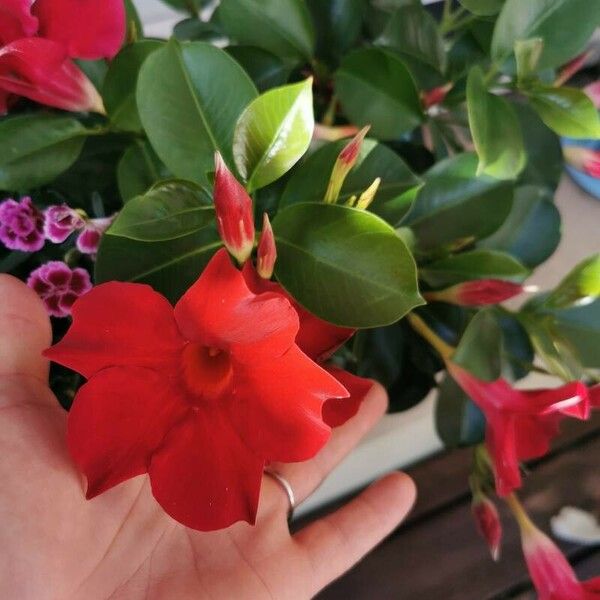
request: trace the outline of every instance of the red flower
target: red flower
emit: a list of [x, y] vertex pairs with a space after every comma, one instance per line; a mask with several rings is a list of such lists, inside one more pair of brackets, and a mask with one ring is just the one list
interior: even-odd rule
[[248, 288], [241, 273], [231, 263], [225, 250], [218, 251], [197, 281], [173, 309], [166, 299], [145, 285], [114, 282], [100, 285], [76, 302], [73, 309], [74, 324], [61, 342], [45, 352], [48, 357], [79, 372], [90, 380], [79, 390], [68, 418], [68, 445], [73, 458], [88, 479], [88, 499], [127, 479], [148, 472], [154, 496], [169, 515], [187, 526], [201, 530], [220, 529], [240, 520], [254, 523], [264, 465], [272, 461], [301, 461], [310, 458], [328, 441], [330, 430], [321, 417], [323, 401], [348, 396], [346, 389], [305, 355], [294, 342], [298, 329], [298, 316], [288, 301], [279, 294], [253, 294]]
[[483, 279], [464, 282], [442, 290], [434, 291], [425, 293], [425, 298], [430, 301], [440, 301], [465, 306], [479, 306], [497, 304], [513, 297], [525, 291], [525, 288], [520, 284], [515, 283], [503, 280], [491, 279]]
[[444, 101], [448, 93], [452, 88], [453, 84], [449, 82], [445, 85], [433, 88], [422, 93], [422, 99], [425, 109], [429, 109], [433, 106], [440, 104]]
[[486, 496], [480, 493], [474, 499], [472, 505], [472, 513], [476, 523], [477, 529], [481, 536], [485, 539], [493, 559], [495, 561], [499, 560], [502, 535], [502, 527], [498, 511], [494, 503]]
[[560, 420], [564, 416], [570, 416], [581, 419], [587, 419], [590, 411], [590, 401], [586, 387], [581, 382], [573, 382], [554, 389], [545, 389], [522, 391], [513, 388], [507, 381], [500, 379], [490, 382], [480, 380], [456, 364], [448, 362], [448, 369], [451, 375], [466, 393], [479, 407], [484, 413], [487, 421], [486, 434], [486, 445], [494, 463], [497, 493], [501, 496], [505, 496], [521, 486], [521, 479], [519, 461], [540, 457], [548, 452], [551, 440], [557, 435]]
[[84, 73], [72, 62], [70, 58], [97, 59], [114, 56], [120, 48], [125, 36], [125, 10], [122, 0], [28, 0], [3, 0], [0, 10], [0, 115], [8, 110], [8, 100], [12, 95], [23, 96], [46, 105], [72, 111], [87, 111], [104, 112], [102, 101], [98, 93]]
[[296, 343], [302, 351], [315, 361], [320, 364], [340, 382], [349, 391], [350, 396], [343, 399], [328, 399], [323, 408], [323, 419], [331, 427], [340, 426], [357, 413], [364, 398], [373, 385], [372, 380], [356, 376], [342, 369], [326, 363], [333, 353], [355, 333], [354, 329], [338, 327], [317, 317], [298, 304], [278, 283], [260, 278], [252, 264], [248, 261], [242, 271], [249, 288], [256, 294], [275, 293], [284, 295], [290, 302], [297, 312], [299, 320], [299, 329], [296, 339]]

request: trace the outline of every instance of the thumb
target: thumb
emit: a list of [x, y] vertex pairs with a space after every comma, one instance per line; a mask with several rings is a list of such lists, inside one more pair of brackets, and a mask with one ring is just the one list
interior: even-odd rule
[[43, 304], [36, 294], [21, 281], [9, 275], [0, 274], [0, 377], [7, 376], [23, 376], [38, 379], [47, 385], [48, 371], [48, 361], [42, 355], [42, 351], [51, 344], [51, 330], [49, 318]]

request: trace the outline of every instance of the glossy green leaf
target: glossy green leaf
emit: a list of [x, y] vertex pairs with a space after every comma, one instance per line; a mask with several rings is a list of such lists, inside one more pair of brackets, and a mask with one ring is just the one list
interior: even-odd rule
[[287, 81], [292, 70], [293, 66], [290, 62], [280, 58], [273, 54], [260, 48], [249, 46], [230, 46], [225, 49], [245, 70], [254, 82], [259, 91], [264, 92], [271, 88], [284, 85]]
[[234, 160], [241, 175], [246, 182], [248, 190], [252, 191], [265, 186], [281, 177], [299, 160], [309, 147], [314, 127], [312, 88], [312, 77], [302, 82], [273, 89], [256, 98], [241, 115], [235, 127], [234, 142]]
[[106, 76], [102, 90], [105, 106], [113, 127], [119, 130], [137, 132], [141, 132], [143, 128], [138, 112], [136, 100], [136, 87], [140, 69], [147, 57], [153, 52], [161, 47], [162, 43], [155, 40], [144, 40], [124, 47], [111, 63]]
[[547, 126], [559, 135], [577, 138], [600, 138], [600, 120], [597, 110], [589, 97], [582, 91], [578, 89], [565, 87], [556, 88], [556, 87], [538, 85], [527, 92], [530, 103]]
[[491, 236], [479, 242], [478, 247], [503, 251], [515, 257], [528, 267], [533, 268], [544, 262], [554, 253], [561, 239], [561, 216], [553, 201], [552, 193], [544, 187], [524, 186], [516, 189], [514, 201], [512, 209], [506, 220], [498, 230]]
[[304, 0], [222, 0], [219, 9], [219, 19], [229, 36], [241, 44], [259, 47], [272, 53], [279, 57], [306, 60], [311, 58], [314, 50], [315, 34], [309, 11]]
[[474, 14], [480, 16], [489, 16], [497, 14], [501, 9], [505, 0], [459, 0], [460, 3], [468, 10]]
[[478, 158], [473, 154], [460, 154], [437, 164], [424, 175], [425, 184], [418, 194], [417, 199], [403, 224], [409, 226], [415, 234], [419, 251], [425, 252], [451, 245], [462, 240], [474, 240], [487, 237], [501, 226], [511, 211], [513, 199], [512, 183], [495, 179], [486, 175], [476, 176]]
[[273, 224], [278, 250], [278, 260], [276, 264], [276, 276], [284, 287], [307, 309], [324, 319], [342, 326], [355, 327], [374, 327], [392, 323], [423, 302], [418, 292], [415, 263], [408, 249], [392, 228], [377, 216], [367, 212], [338, 205], [307, 203], [292, 205], [280, 211]]
[[522, 170], [527, 162], [522, 135], [517, 117], [511, 106], [505, 99], [488, 92], [481, 67], [473, 67], [469, 73], [467, 84], [467, 103], [470, 127], [473, 140], [479, 159], [478, 173], [485, 173], [500, 179], [514, 179]]
[[447, 449], [472, 446], [480, 443], [484, 440], [486, 422], [483, 413], [463, 391], [451, 377], [447, 375], [439, 387], [435, 408], [435, 424], [437, 433]]
[[491, 250], [473, 250], [441, 259], [427, 265], [420, 270], [420, 275], [431, 285], [438, 287], [448, 286], [465, 281], [480, 279], [502, 279], [521, 283], [530, 273], [528, 269], [513, 257], [505, 253]]
[[220, 27], [210, 21], [203, 21], [198, 18], [194, 17], [178, 22], [173, 29], [173, 34], [175, 38], [181, 41], [201, 41], [212, 42], [223, 38], [224, 34]]
[[86, 138], [90, 132], [78, 121], [72, 117], [39, 112], [5, 119], [0, 122], [0, 185], [0, 189], [11, 191], [26, 191], [51, 181], [70, 167], [76, 160], [80, 154]]
[[168, 171], [151, 147], [146, 141], [138, 140], [128, 148], [117, 165], [117, 180], [120, 194], [124, 202], [147, 191], [156, 182], [168, 176]]
[[[411, 206], [402, 203], [401, 199], [404, 193], [418, 185], [420, 181], [397, 154], [387, 147], [367, 138], [363, 143], [360, 154], [355, 166], [346, 179], [341, 191], [338, 203], [343, 204], [353, 195], [359, 196], [378, 176], [382, 179], [374, 202], [370, 205], [369, 210], [378, 214], [395, 226]], [[280, 207], [301, 202], [319, 202], [323, 201], [331, 173], [336, 159], [348, 140], [342, 140], [324, 145], [299, 166], [293, 173], [280, 200]]]
[[444, 46], [444, 41], [440, 33], [438, 25], [433, 17], [419, 4], [412, 4], [396, 9], [382, 33], [377, 40], [377, 44], [396, 50], [432, 67], [440, 72], [444, 72], [446, 67], [446, 54]]
[[223, 50], [202, 42], [180, 43], [172, 39], [168, 44], [152, 53], [145, 62], [140, 72], [137, 91], [137, 102], [141, 119], [151, 144], [160, 158], [176, 176], [196, 181], [208, 187], [209, 182], [208, 173], [214, 172], [214, 151], [219, 150], [229, 164], [233, 165], [232, 146], [235, 123], [244, 109], [257, 95], [254, 85], [242, 68]]
[[197, 279], [212, 256], [222, 246], [213, 218], [205, 226], [185, 236], [161, 242], [142, 242], [109, 234], [110, 230], [103, 236], [97, 259], [95, 271], [95, 279], [97, 283], [115, 280], [146, 283], [175, 303]]
[[496, 23], [492, 44], [492, 57], [497, 62], [502, 62], [511, 55], [516, 41], [538, 37], [544, 39], [544, 47], [539, 67], [546, 68], [556, 67], [564, 63], [582, 51], [594, 30], [600, 23], [600, 3], [587, 0], [507, 0]]
[[596, 254], [587, 258], [578, 264], [559, 284], [547, 297], [543, 304], [544, 308], [557, 309], [567, 308], [573, 306], [589, 304], [600, 297], [600, 254]]
[[368, 48], [355, 51], [346, 56], [335, 76], [335, 89], [343, 109], [349, 120], [360, 126], [371, 124], [371, 135], [379, 139], [390, 140], [398, 138], [420, 124], [423, 118], [421, 103], [414, 81], [408, 69], [393, 53], [380, 49]]
[[202, 188], [190, 182], [178, 181], [167, 181], [158, 185], [144, 194], [136, 197], [129, 201], [120, 212], [110, 229], [110, 235], [128, 238], [133, 240], [149, 242], [159, 242], [183, 237], [203, 228], [215, 220], [215, 215], [210, 197]]

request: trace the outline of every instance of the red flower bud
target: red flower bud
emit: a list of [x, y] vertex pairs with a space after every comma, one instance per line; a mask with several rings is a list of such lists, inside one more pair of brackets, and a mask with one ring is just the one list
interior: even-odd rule
[[65, 47], [60, 43], [40, 38], [24, 38], [15, 41], [0, 49], [0, 88], [6, 93], [16, 94], [46, 105], [66, 110], [105, 113], [102, 99], [90, 81], [84, 74], [68, 57]]
[[227, 167], [218, 151], [215, 155], [215, 162], [216, 172], [214, 190], [214, 197], [219, 233], [225, 245], [231, 254], [242, 264], [250, 257], [253, 248], [255, 232], [254, 223], [252, 200], [245, 189], [236, 179]]
[[264, 279], [269, 279], [272, 277], [277, 256], [276, 244], [269, 218], [267, 213], [264, 213], [263, 220], [263, 226], [257, 251], [257, 273]]
[[464, 282], [456, 285], [439, 291], [428, 292], [424, 294], [425, 298], [430, 301], [439, 301], [464, 306], [480, 306], [484, 305], [497, 304], [513, 297], [527, 290], [522, 285], [503, 280], [488, 279]]
[[371, 126], [366, 126], [343, 148], [339, 155], [333, 168], [325, 198], [325, 202], [330, 203], [335, 203], [338, 198], [345, 179], [356, 163], [358, 158], [363, 141]]
[[495, 505], [487, 496], [480, 494], [473, 499], [472, 508], [472, 513], [474, 517], [478, 531], [485, 540], [490, 550], [491, 555], [494, 561], [499, 560], [502, 535], [502, 527], [497, 509]]
[[435, 105], [437, 105], [443, 102], [448, 93], [454, 85], [450, 82], [446, 84], [426, 91], [422, 93], [422, 99], [425, 110]]
[[320, 140], [332, 142], [337, 141], [346, 137], [352, 136], [357, 134], [359, 130], [355, 125], [333, 126], [329, 126], [318, 123], [314, 127], [313, 138], [315, 140]]

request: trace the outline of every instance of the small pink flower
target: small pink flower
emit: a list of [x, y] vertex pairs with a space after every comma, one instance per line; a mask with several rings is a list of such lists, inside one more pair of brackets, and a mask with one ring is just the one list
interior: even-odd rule
[[493, 559], [495, 561], [499, 560], [502, 535], [502, 526], [496, 506], [486, 495], [480, 494], [473, 499], [472, 508], [472, 513], [476, 523], [477, 529], [481, 536], [485, 539]]
[[95, 256], [97, 253], [102, 236], [114, 220], [115, 216], [104, 218], [91, 219], [86, 222], [83, 230], [77, 238], [76, 245], [79, 251], [84, 254]]
[[462, 306], [478, 306], [498, 304], [515, 296], [527, 290], [520, 284], [515, 283], [503, 280], [491, 279], [483, 279], [464, 282], [442, 290], [429, 292], [425, 292], [425, 298], [430, 301], [438, 301], [445, 302]]
[[34, 206], [30, 197], [24, 197], [18, 202], [13, 199], [8, 199], [0, 204], [0, 240], [8, 249], [29, 252], [39, 251], [44, 245], [44, 214]]
[[44, 232], [47, 239], [55, 243], [62, 243], [74, 232], [84, 228], [86, 224], [85, 221], [79, 213], [67, 205], [64, 204], [60, 205], [54, 205], [47, 208], [44, 213], [45, 219], [44, 228]]
[[90, 290], [92, 286], [89, 274], [84, 268], [71, 269], [65, 262], [52, 261], [43, 265], [31, 273], [26, 284], [35, 291], [43, 301], [49, 314], [55, 317], [66, 317], [70, 315], [73, 303], [81, 296]]

